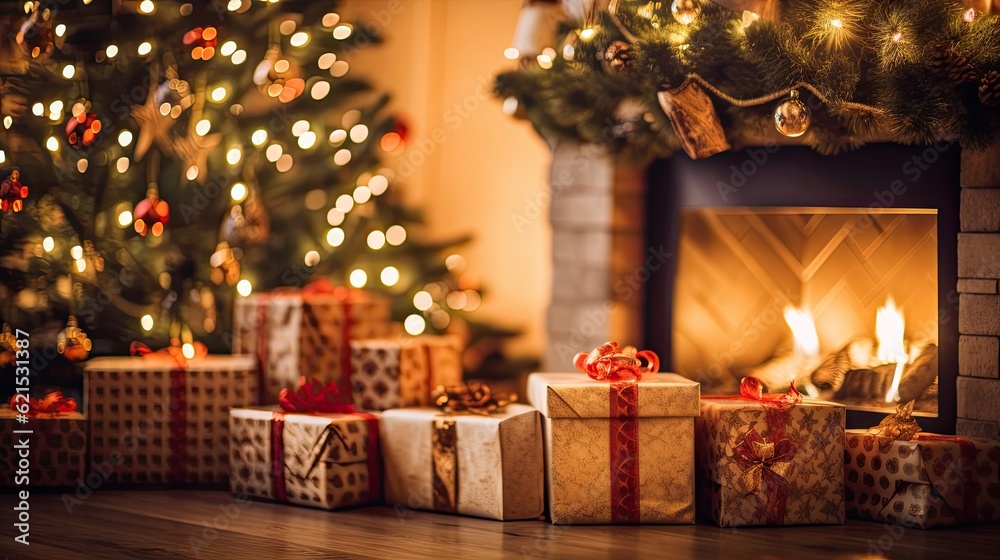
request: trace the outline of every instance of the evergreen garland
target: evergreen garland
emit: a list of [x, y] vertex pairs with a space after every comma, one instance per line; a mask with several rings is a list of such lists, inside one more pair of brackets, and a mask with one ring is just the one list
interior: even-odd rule
[[[1000, 77], [1000, 17], [972, 12], [950, 0], [783, 0], [777, 20], [752, 19], [711, 2], [702, 0], [699, 16], [688, 26], [671, 17], [670, 1], [620, 0], [614, 15], [602, 10], [591, 22], [564, 22], [554, 57], [548, 70], [533, 60], [496, 77], [495, 92], [500, 98], [515, 98], [540, 135], [586, 142], [600, 142], [638, 157], [664, 156], [680, 146], [671, 126], [656, 100], [656, 92], [679, 86], [693, 72], [732, 98], [750, 99], [786, 90], [803, 81], [815, 87], [827, 103], [805, 89], [799, 92], [813, 113], [809, 131], [799, 139], [822, 154], [835, 154], [877, 139], [909, 144], [956, 141], [966, 148], [983, 149], [995, 141], [1000, 130]], [[774, 101], [740, 109], [710, 93], [731, 144], [737, 145], [782, 139], [773, 128]], [[610, 68], [603, 60], [607, 48], [617, 41], [628, 41], [631, 34], [630, 69], [624, 72]], [[638, 101], [644, 111], [638, 116], [622, 111]], [[622, 120], [630, 120], [631, 126], [621, 127]]]

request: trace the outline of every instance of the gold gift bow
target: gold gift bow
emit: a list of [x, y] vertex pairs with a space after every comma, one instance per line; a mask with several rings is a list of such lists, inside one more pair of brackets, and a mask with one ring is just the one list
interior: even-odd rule
[[453, 413], [466, 412], [486, 416], [495, 412], [503, 412], [508, 404], [516, 402], [518, 398], [516, 394], [494, 393], [488, 384], [477, 382], [467, 382], [462, 385], [448, 386], [439, 385], [432, 393], [432, 398], [436, 406], [446, 413]]

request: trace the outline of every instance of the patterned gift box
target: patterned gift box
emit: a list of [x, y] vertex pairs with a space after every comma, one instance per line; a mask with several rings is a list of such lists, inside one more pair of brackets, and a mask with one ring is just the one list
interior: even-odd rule
[[994, 523], [1000, 522], [1000, 442], [921, 433], [909, 441], [880, 437], [863, 430], [849, 430], [846, 434], [846, 453], [844, 459], [846, 482], [847, 513], [853, 518], [925, 528]]
[[389, 410], [381, 414], [383, 452], [386, 476], [385, 489], [387, 503], [406, 508], [421, 509], [501, 520], [535, 519], [544, 512], [544, 478], [542, 432], [538, 411], [526, 405], [509, 404], [505, 411], [486, 415], [463, 413], [446, 415], [436, 408], [405, 408]]
[[698, 499], [699, 513], [710, 518], [720, 526], [798, 525], [843, 524], [845, 516], [843, 472], [842, 466], [845, 407], [836, 403], [808, 400], [790, 406], [737, 397], [703, 397], [701, 404], [701, 414], [697, 422]]
[[[17, 411], [3, 405], [0, 409], [0, 447], [0, 485], [7, 488], [17, 486], [40, 487], [66, 487], [78, 485], [85, 477], [87, 434], [87, 425], [84, 415], [78, 412], [70, 412], [58, 414], [39, 414], [30, 417], [26, 424], [16, 422]], [[16, 472], [19, 468], [19, 450], [14, 446], [27, 437], [30, 454], [28, 472], [29, 484], [16, 484]], [[31, 430], [32, 434], [15, 434], [16, 430]]]
[[675, 374], [649, 374], [638, 381], [601, 382], [580, 373], [534, 373], [528, 379], [529, 399], [543, 414], [550, 515], [553, 523], [592, 524], [622, 523], [689, 524], [694, 522], [694, 418], [698, 413], [700, 385]]
[[461, 339], [455, 335], [437, 336], [424, 336], [387, 339], [351, 340], [351, 381], [355, 406], [365, 410], [384, 410], [403, 407], [430, 406], [434, 404], [430, 394], [438, 385], [451, 386], [461, 384], [463, 375]]
[[193, 483], [220, 484], [226, 482], [229, 472], [229, 408], [255, 404], [258, 393], [258, 372], [255, 358], [248, 356], [208, 356], [182, 365], [172, 359], [153, 357], [92, 358], [84, 367], [90, 429], [90, 449], [92, 461], [99, 464], [106, 462], [114, 467], [108, 481], [116, 483]]
[[232, 493], [325, 509], [332, 509], [369, 503], [380, 499], [379, 438], [378, 416], [365, 413], [343, 414], [305, 414], [281, 412], [278, 407], [237, 408], [230, 411], [230, 427], [233, 442], [230, 448], [232, 467], [230, 486]]
[[263, 367], [264, 390], [263, 403], [274, 404], [281, 388], [293, 388], [301, 375], [307, 375], [324, 381], [337, 380], [345, 397], [351, 392], [346, 378], [350, 371], [350, 356], [349, 343], [352, 339], [375, 338], [389, 335], [392, 303], [388, 300], [359, 290], [336, 289], [331, 287], [257, 294], [237, 299], [234, 305], [233, 353], [256, 355]]

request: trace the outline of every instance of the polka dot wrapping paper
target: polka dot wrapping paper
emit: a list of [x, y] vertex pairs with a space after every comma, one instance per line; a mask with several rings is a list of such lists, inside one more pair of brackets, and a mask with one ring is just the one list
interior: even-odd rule
[[844, 464], [847, 510], [849, 517], [927, 529], [942, 527], [1000, 522], [1000, 442], [921, 433], [913, 440], [903, 441], [875, 436], [864, 430], [849, 430], [846, 435]]
[[393, 408], [434, 405], [431, 392], [439, 385], [452, 386], [461, 384], [463, 379], [462, 356], [462, 345], [459, 337], [452, 335], [434, 336], [425, 336], [384, 339], [354, 340], [350, 341], [351, 357], [351, 379], [354, 405], [363, 410], [387, 410]]

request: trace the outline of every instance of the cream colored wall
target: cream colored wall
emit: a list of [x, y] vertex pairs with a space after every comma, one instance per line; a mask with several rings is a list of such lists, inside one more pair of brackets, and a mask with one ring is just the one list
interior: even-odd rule
[[550, 231], [545, 201], [550, 151], [526, 123], [506, 116], [490, 93], [493, 74], [512, 65], [501, 53], [509, 44], [522, 0], [345, 0], [344, 15], [356, 21], [358, 16], [379, 26], [386, 41], [383, 45], [357, 50], [346, 57], [354, 69], [394, 96], [394, 110], [407, 120], [410, 130], [407, 152], [394, 164], [406, 181], [407, 201], [424, 209], [429, 238], [442, 238], [469, 233], [476, 239], [460, 251], [469, 263], [468, 274], [479, 280], [488, 292], [477, 316], [504, 326], [521, 328], [526, 333], [510, 345], [513, 355], [540, 355], [544, 344], [544, 318], [551, 278]]

